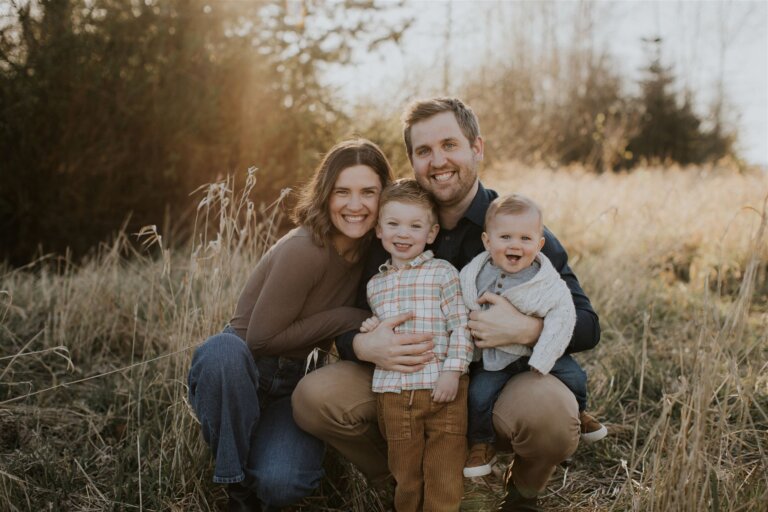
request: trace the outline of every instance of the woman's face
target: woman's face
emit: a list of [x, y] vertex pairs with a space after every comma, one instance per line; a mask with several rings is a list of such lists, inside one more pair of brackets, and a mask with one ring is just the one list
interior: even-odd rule
[[329, 204], [329, 212], [331, 221], [339, 235], [351, 240], [359, 239], [373, 229], [377, 222], [378, 202], [382, 187], [379, 177], [373, 169], [365, 165], [356, 165], [343, 169], [338, 177], [331, 193]]

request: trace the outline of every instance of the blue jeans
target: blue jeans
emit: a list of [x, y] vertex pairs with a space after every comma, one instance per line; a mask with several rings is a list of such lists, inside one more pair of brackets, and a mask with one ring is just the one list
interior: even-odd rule
[[215, 463], [213, 481], [219, 483], [238, 483], [252, 490], [266, 507], [283, 507], [288, 506], [311, 494], [325, 475], [322, 465], [325, 449], [323, 442], [300, 429], [293, 419], [290, 397], [297, 383], [304, 374], [304, 361], [275, 356], [254, 358], [243, 340], [229, 326], [221, 333], [213, 336], [195, 350], [188, 378], [190, 402], [200, 422], [203, 436], [213, 452]]
[[[482, 362], [470, 364], [470, 380], [468, 398], [468, 430], [467, 434], [470, 445], [476, 443], [495, 443], [496, 439], [492, 419], [494, 405], [501, 391], [509, 380], [514, 376], [525, 371], [530, 371], [528, 365], [528, 358], [524, 357], [515, 361], [500, 371], [487, 371], [482, 366]], [[587, 374], [572, 357], [566, 354], [559, 358], [549, 373], [557, 378], [573, 392], [577, 400], [579, 411], [586, 410], [587, 392]]]

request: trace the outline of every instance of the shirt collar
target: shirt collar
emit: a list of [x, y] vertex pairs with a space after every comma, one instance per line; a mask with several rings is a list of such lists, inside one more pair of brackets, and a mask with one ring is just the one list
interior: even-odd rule
[[[430, 250], [426, 250], [405, 265], [402, 269], [411, 268], [415, 268], [421, 265], [427, 261], [434, 258], [434, 253]], [[391, 264], [391, 257], [384, 264], [380, 265], [379, 270], [381, 272], [387, 272], [393, 270], [398, 270], [397, 267]]]
[[490, 204], [494, 198], [489, 190], [485, 189], [481, 182], [478, 182], [478, 190], [473, 200], [463, 217], [466, 218], [481, 228], [484, 226], [486, 212]]

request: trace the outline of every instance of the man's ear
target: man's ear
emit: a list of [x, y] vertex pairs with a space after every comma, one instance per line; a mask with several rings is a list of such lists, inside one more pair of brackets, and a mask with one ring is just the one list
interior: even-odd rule
[[475, 155], [475, 159], [482, 162], [484, 153], [484, 142], [483, 137], [479, 136], [474, 140], [476, 141], [470, 145]]
[[483, 232], [481, 237], [485, 250], [490, 251], [490, 242], [488, 234], [485, 232]]
[[427, 239], [427, 243], [430, 244], [434, 242], [438, 233], [440, 228], [439, 224], [435, 223], [436, 224], [433, 224], [428, 235]]

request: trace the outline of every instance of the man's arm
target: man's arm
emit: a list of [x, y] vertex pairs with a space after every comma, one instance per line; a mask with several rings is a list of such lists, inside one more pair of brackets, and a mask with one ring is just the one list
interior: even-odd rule
[[372, 363], [381, 368], [407, 373], [418, 371], [435, 356], [432, 352], [434, 346], [431, 334], [427, 333], [419, 334], [396, 334], [393, 329], [398, 325], [412, 318], [414, 313], [404, 313], [384, 321], [370, 333], [362, 333], [358, 331], [351, 331], [337, 338], [337, 349], [342, 359]]
[[545, 228], [545, 244], [542, 251], [549, 259], [567, 285], [571, 293], [576, 311], [576, 322], [573, 335], [565, 353], [573, 353], [591, 349], [595, 347], [599, 341], [601, 333], [598, 316], [594, 310], [589, 299], [583, 290], [576, 276], [568, 264], [568, 255], [564, 248], [559, 241], [549, 230]]

